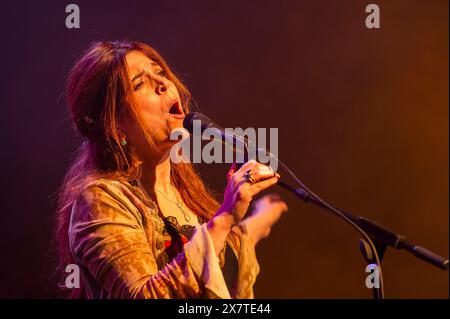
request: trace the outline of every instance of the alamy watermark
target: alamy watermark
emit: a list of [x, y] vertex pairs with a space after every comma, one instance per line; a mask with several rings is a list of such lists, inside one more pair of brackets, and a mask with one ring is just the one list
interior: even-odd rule
[[366, 6], [366, 11], [364, 12], [369, 13], [366, 18], [365, 23], [366, 27], [369, 29], [374, 29], [372, 28], [378, 29], [381, 27], [380, 24], [380, 7], [376, 4], [370, 4]]
[[71, 289], [76, 288], [80, 288], [80, 269], [78, 265], [76, 264], [68, 264], [65, 269], [65, 272], [68, 273], [68, 274], [65, 280], [65, 287]]
[[376, 288], [380, 288], [380, 272], [379, 268], [377, 264], [370, 264], [366, 266], [365, 272], [370, 274], [366, 277], [365, 283], [366, 287], [370, 289]]
[[[368, 13], [365, 20], [365, 24], [368, 29], [380, 29], [380, 7], [376, 4], [368, 4], [365, 8], [365, 12]], [[69, 14], [66, 17], [65, 22], [66, 28], [71, 29], [80, 29], [80, 7], [76, 4], [68, 4], [65, 8], [65, 12]]]
[[[216, 128], [208, 128], [202, 131], [200, 120], [194, 120], [193, 125], [192, 136], [186, 129], [182, 128], [176, 129], [171, 132], [170, 139], [179, 141], [172, 148], [170, 152], [170, 158], [173, 163], [185, 162], [202, 163], [243, 163], [249, 160], [254, 160], [269, 166], [275, 171], [278, 169], [278, 128], [269, 128], [269, 134], [266, 128], [246, 128], [245, 130], [241, 128], [226, 128], [224, 134]], [[202, 141], [209, 141], [206, 145], [202, 146]], [[267, 142], [270, 141], [270, 152]]]
[[71, 29], [75, 28], [78, 29], [80, 28], [80, 9], [78, 5], [76, 4], [70, 4], [66, 6], [65, 11], [66, 13], [70, 13], [66, 16], [65, 22], [66, 28]]

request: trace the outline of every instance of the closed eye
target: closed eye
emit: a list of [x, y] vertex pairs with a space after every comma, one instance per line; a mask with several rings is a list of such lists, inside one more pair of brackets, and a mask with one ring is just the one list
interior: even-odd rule
[[[159, 69], [155, 74], [160, 77], [165, 78], [167, 78], [167, 74], [163, 69]], [[144, 82], [142, 81], [138, 83], [134, 86], [134, 91], [136, 91], [140, 89], [144, 84]], [[142, 72], [139, 74], [134, 78], [132, 79], [134, 80], [141, 76], [143, 72]]]
[[161, 70], [156, 73], [158, 76], [166, 78], [167, 76], [166, 72], [163, 70]]
[[135, 85], [134, 90], [135, 91], [136, 91], [142, 87], [144, 83], [145, 82], [139, 82], [139, 83]]

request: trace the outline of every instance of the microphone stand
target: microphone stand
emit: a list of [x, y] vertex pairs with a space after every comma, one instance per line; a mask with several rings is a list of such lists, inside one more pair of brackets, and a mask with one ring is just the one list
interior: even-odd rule
[[[193, 120], [199, 120], [204, 122], [201, 127], [202, 131], [207, 128], [215, 128], [224, 139], [219, 141], [229, 147], [231, 143], [232, 151], [235, 152], [236, 142], [239, 141], [245, 146], [244, 157], [248, 160], [248, 152], [252, 150], [275, 159], [285, 168], [301, 187], [295, 188], [279, 179], [277, 185], [287, 190], [307, 203], [311, 203], [326, 210], [331, 213], [340, 217], [361, 233], [364, 238], [360, 240], [360, 250], [365, 260], [370, 264], [375, 264], [379, 269], [379, 285], [374, 284], [373, 289], [374, 299], [383, 299], [383, 284], [381, 268], [382, 259], [388, 246], [398, 249], [403, 249], [411, 253], [420, 259], [443, 270], [448, 270], [448, 260], [425, 248], [407, 241], [405, 236], [400, 235], [370, 219], [360, 216], [356, 216], [352, 214], [336, 208], [323, 201], [305, 186], [285, 164], [275, 156], [263, 148], [259, 147], [256, 143], [244, 137], [233, 134], [229, 135], [215, 123], [200, 113], [191, 112], [183, 121], [183, 125], [189, 132], [193, 132], [192, 126]], [[239, 167], [244, 163], [241, 163], [237, 165]]]
[[[352, 214], [339, 209], [342, 214], [361, 228], [372, 240], [375, 246], [376, 252], [374, 251], [365, 239], [360, 239], [360, 250], [365, 260], [370, 264], [376, 264], [375, 255], [377, 253], [379, 257], [380, 263], [388, 246], [398, 249], [403, 249], [411, 253], [420, 259], [443, 270], [448, 270], [448, 260], [429, 250], [421, 246], [412, 243], [407, 240], [405, 236], [400, 235], [370, 219]], [[322, 202], [317, 200], [302, 188], [295, 188], [280, 180], [277, 185], [287, 190], [305, 202], [313, 204], [335, 214], [335, 211]], [[381, 299], [382, 295], [380, 289], [374, 285], [373, 289], [374, 299]]]

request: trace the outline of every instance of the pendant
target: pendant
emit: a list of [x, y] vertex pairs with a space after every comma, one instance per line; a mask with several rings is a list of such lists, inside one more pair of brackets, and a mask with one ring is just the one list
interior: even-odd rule
[[189, 216], [185, 211], [182, 206], [182, 203], [176, 203], [176, 204], [179, 209], [183, 214], [186, 221], [188, 222], [190, 221], [190, 217]]

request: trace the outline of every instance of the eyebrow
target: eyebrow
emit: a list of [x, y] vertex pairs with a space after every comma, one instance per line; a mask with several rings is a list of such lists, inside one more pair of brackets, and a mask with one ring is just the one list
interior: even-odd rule
[[134, 81], [138, 78], [142, 76], [144, 72], [145, 71], [141, 71], [141, 72], [137, 74], [133, 77], [131, 81], [133, 82]]
[[[134, 81], [143, 75], [144, 71], [143, 69], [142, 71], [137, 74], [133, 77], [131, 81], [133, 82]], [[157, 63], [153, 61], [149, 64], [152, 66], [160, 67], [161, 69], [161, 66]]]

